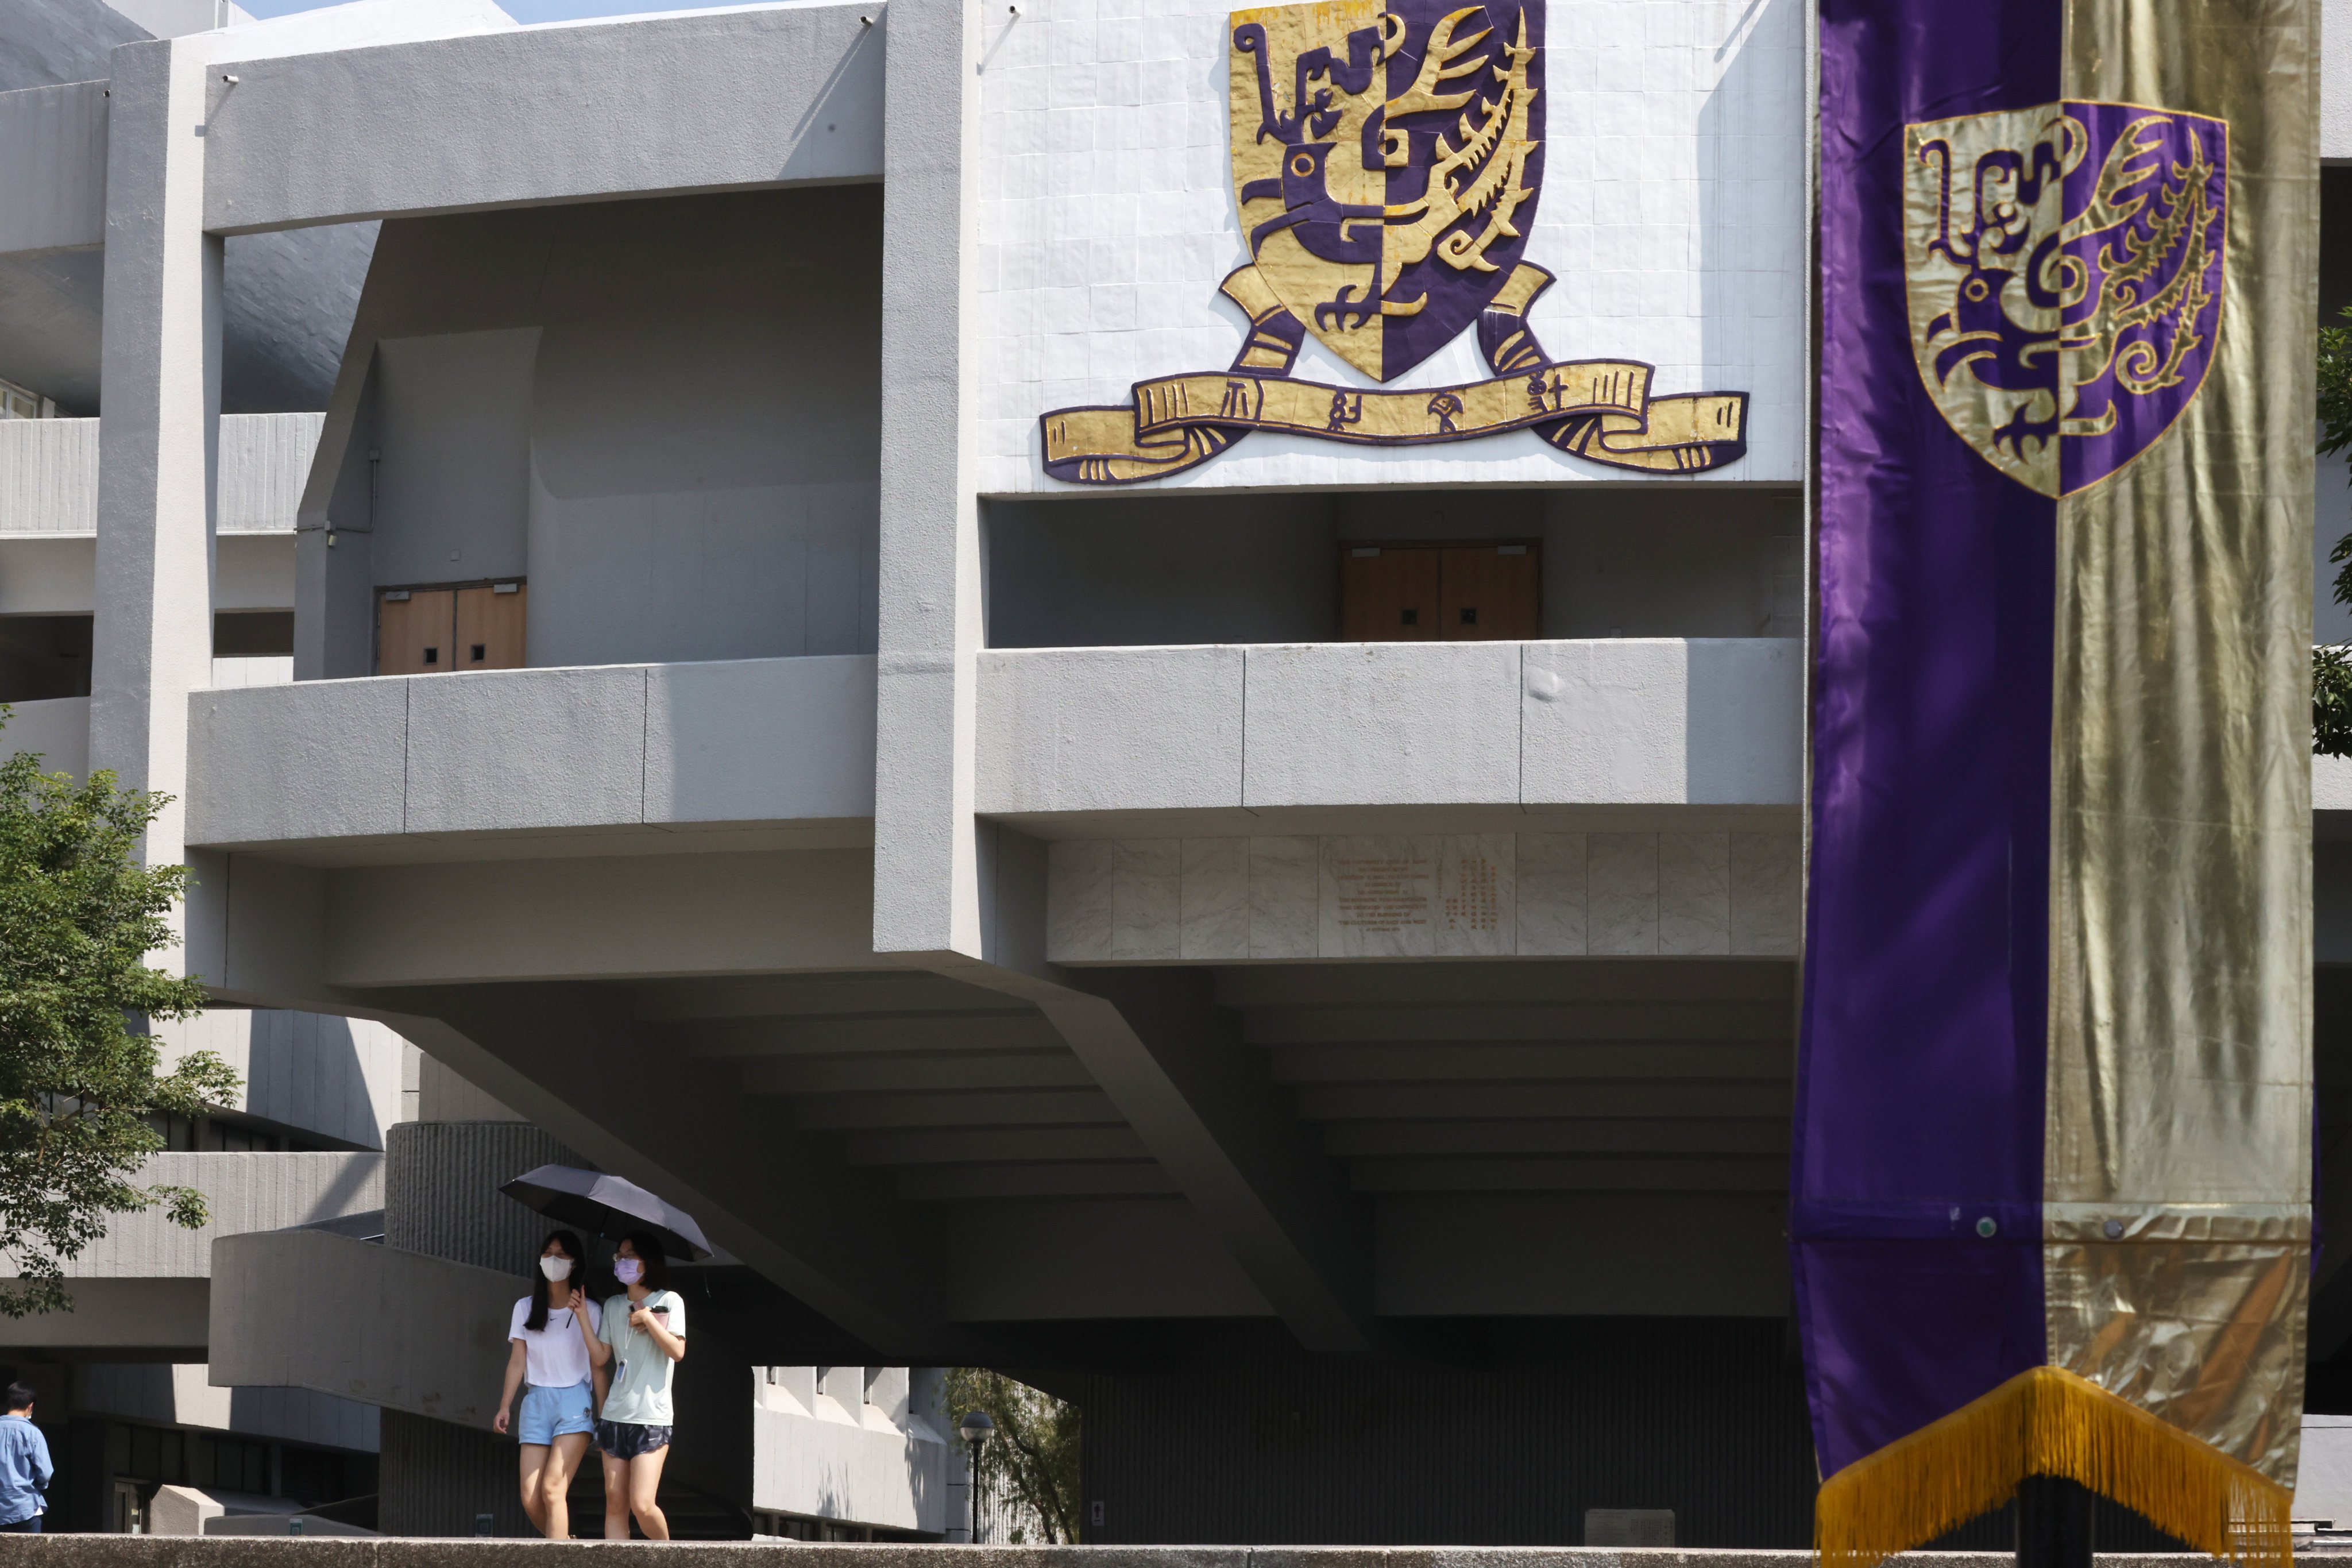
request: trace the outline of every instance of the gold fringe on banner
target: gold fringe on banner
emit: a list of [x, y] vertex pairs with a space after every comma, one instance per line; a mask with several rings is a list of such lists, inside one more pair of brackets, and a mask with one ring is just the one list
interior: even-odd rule
[[2029, 1475], [2066, 1477], [2137, 1513], [2198, 1551], [2258, 1568], [2290, 1568], [2292, 1493], [2187, 1433], [2063, 1369], [2043, 1365], [2020, 1374], [1962, 1408], [1841, 1469], [1824, 1482], [1816, 1503], [1816, 1545], [1822, 1568], [1869, 1568], [2007, 1503]]

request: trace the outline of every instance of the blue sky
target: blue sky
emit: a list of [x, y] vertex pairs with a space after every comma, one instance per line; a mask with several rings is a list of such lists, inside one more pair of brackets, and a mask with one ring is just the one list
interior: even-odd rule
[[[694, 0], [690, 5], [672, 0], [499, 0], [502, 7], [518, 21], [527, 24], [659, 11], [698, 8], [714, 4], [727, 4], [730, 0]], [[339, 0], [238, 0], [245, 9], [256, 17], [272, 17], [318, 8]]]

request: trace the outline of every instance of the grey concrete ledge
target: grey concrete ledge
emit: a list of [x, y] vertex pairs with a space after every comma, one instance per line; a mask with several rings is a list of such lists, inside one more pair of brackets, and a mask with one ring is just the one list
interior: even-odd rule
[[[591, 1552], [610, 1568], [651, 1567], [683, 1552], [704, 1568], [776, 1563], [779, 1555], [844, 1557], [843, 1568], [931, 1568], [944, 1560], [978, 1561], [986, 1568], [1809, 1568], [1814, 1560], [1809, 1552], [1681, 1549], [1413, 1547], [1086, 1546], [1030, 1548], [795, 1542], [552, 1542], [504, 1539], [165, 1538], [104, 1535], [0, 1536], [0, 1568], [503, 1568], [519, 1550], [557, 1554]], [[1914, 1552], [1898, 1560], [1925, 1568], [2002, 1568], [2015, 1558], [1998, 1552]], [[2180, 1568], [2189, 1554], [2099, 1554], [2101, 1568]]]

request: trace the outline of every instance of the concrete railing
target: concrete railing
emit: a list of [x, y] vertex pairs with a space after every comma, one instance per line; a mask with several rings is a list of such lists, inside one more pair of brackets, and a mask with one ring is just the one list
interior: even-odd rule
[[520, 1286], [512, 1275], [319, 1231], [290, 1230], [224, 1237], [215, 1247], [208, 1343], [209, 1379], [215, 1386], [299, 1388], [488, 1430], [495, 1415], [509, 1350], [507, 1329]]
[[273, 1231], [367, 1213], [383, 1208], [383, 1154], [373, 1152], [168, 1152], [151, 1155], [136, 1179], [142, 1184], [193, 1186], [205, 1194], [212, 1217], [202, 1228], [187, 1229], [172, 1223], [160, 1208], [113, 1217], [105, 1235], [66, 1267], [68, 1279], [203, 1278], [214, 1273], [215, 1242], [242, 1232]]
[[0, 728], [0, 759], [26, 751], [41, 755], [43, 772], [69, 773], [79, 779], [88, 773], [89, 700], [89, 697], [50, 699], [16, 702], [5, 728]]
[[1584, 806], [1794, 806], [1801, 785], [1802, 644], [1788, 639], [1617, 639], [1517, 643], [1337, 644], [995, 650], [981, 658], [978, 809], [996, 815], [1396, 805], [1490, 806], [1535, 810]]
[[324, 681], [197, 692], [190, 698], [189, 842], [225, 846], [338, 838], [742, 822], [854, 821], [873, 816], [876, 661], [868, 655], [718, 662], [513, 670]]
[[204, 1360], [210, 1312], [210, 1277], [223, 1265], [216, 1250], [240, 1231], [269, 1231], [359, 1215], [383, 1207], [383, 1155], [374, 1152], [289, 1153], [178, 1152], [152, 1155], [137, 1178], [142, 1183], [188, 1185], [204, 1192], [211, 1207], [211, 1223], [194, 1231], [175, 1226], [158, 1209], [113, 1217], [106, 1235], [65, 1267], [72, 1310], [0, 1321], [0, 1352], [68, 1348], [84, 1352], [109, 1349], [132, 1359]]
[[[97, 525], [100, 424], [96, 418], [0, 421], [0, 534], [93, 534]], [[322, 414], [223, 416], [220, 424], [218, 530], [223, 532], [289, 532], [323, 425]]]
[[[914, 1409], [908, 1368], [779, 1366], [752, 1368], [753, 1425], [752, 1508], [865, 1525], [942, 1534], [950, 1528], [948, 1445], [937, 1428]], [[925, 1404], [937, 1406], [940, 1373], [924, 1368]]]

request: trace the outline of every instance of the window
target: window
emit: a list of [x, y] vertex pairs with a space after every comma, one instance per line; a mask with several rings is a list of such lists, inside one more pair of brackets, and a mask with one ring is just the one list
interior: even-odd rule
[[0, 418], [14, 419], [33, 419], [55, 416], [55, 404], [25, 387], [0, 380]]

